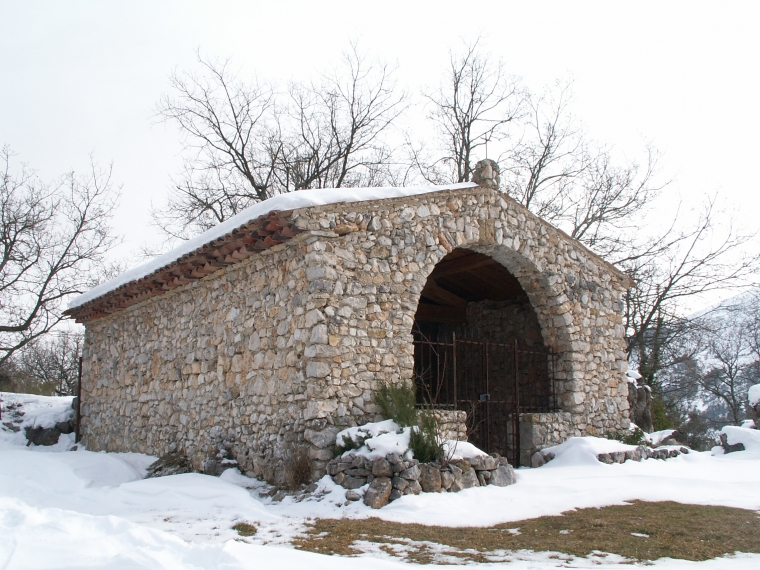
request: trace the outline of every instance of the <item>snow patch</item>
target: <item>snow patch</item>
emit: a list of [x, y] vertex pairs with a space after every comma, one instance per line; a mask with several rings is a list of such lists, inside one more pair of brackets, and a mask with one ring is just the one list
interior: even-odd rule
[[75, 298], [69, 304], [69, 309], [75, 308], [116, 289], [121, 286], [144, 277], [207, 244], [259, 217], [274, 211], [283, 211], [339, 203], [348, 203], [413, 196], [428, 193], [477, 187], [475, 183], [468, 182], [455, 184], [434, 186], [363, 188], [351, 188], [303, 190], [278, 195], [249, 207], [235, 216], [197, 236], [190, 239], [168, 252], [145, 263], [135, 267]]
[[349, 440], [360, 447], [345, 452], [374, 459], [380, 458], [392, 453], [404, 456], [409, 449], [410, 437], [412, 428], [407, 427], [402, 429], [392, 420], [383, 420], [385, 421], [370, 423], [345, 429], [336, 435], [336, 445], [344, 447]]
[[588, 437], [572, 437], [559, 445], [543, 449], [542, 453], [546, 454], [551, 453], [556, 457], [544, 466], [553, 468], [577, 466], [584, 466], [605, 467], [605, 464], [599, 462], [597, 456], [603, 453], [623, 452], [636, 449], [636, 446], [624, 444], [615, 440], [586, 436]]
[[750, 406], [754, 407], [760, 404], [760, 384], [755, 384], [749, 388], [748, 394], [748, 398]]
[[638, 383], [636, 382], [643, 377], [641, 375], [637, 370], [629, 369], [626, 374], [629, 382], [636, 383]]
[[[739, 443], [743, 444], [745, 448], [745, 452], [736, 452], [736, 454], [751, 455], [760, 459], [760, 430], [752, 429], [736, 426], [726, 426], [722, 428], [721, 433], [725, 434], [729, 445], [734, 445]], [[727, 456], [735, 455], [734, 453], [727, 454]]]
[[474, 445], [468, 442], [462, 441], [450, 440], [443, 442], [442, 446], [444, 451], [444, 455], [448, 460], [471, 459], [488, 455], [488, 454], [478, 448]]
[[[145, 468], [156, 458], [136, 453], [96, 453], [83, 450], [45, 454], [21, 444], [0, 446], [0, 566], [9, 570], [75, 568], [186, 570], [308, 567], [314, 570], [353, 570], [358, 564], [369, 570], [410, 568], [410, 564], [374, 552], [357, 558], [319, 555], [283, 546], [313, 518], [380, 518], [390, 521], [447, 526], [488, 526], [565, 512], [574, 509], [624, 504], [632, 500], [667, 501], [760, 510], [760, 473], [757, 468], [760, 433], [731, 426], [724, 429], [730, 443], [743, 442], [749, 451], [716, 456], [695, 451], [670, 461], [630, 461], [610, 466], [599, 463], [595, 455], [633, 448], [616, 441], [590, 437], [573, 438], [548, 450], [557, 457], [541, 469], [517, 469], [517, 484], [506, 487], [471, 488], [457, 493], [425, 493], [400, 498], [378, 512], [357, 501], [346, 505], [345, 490], [326, 477], [319, 481], [315, 492], [305, 498], [290, 496], [279, 502], [257, 495], [266, 484], [230, 468], [219, 478], [194, 473], [144, 480]], [[551, 553], [520, 553], [502, 553], [511, 570], [572, 565], [582, 569], [644, 567], [609, 556], [551, 558]], [[760, 563], [760, 555], [739, 554], [710, 561], [696, 562], [661, 559], [645, 565], [656, 570], [754, 570]], [[380, 422], [366, 428], [371, 437], [397, 433], [398, 426]], [[241, 538], [231, 527], [238, 522], [252, 523], [259, 531], [254, 537]], [[456, 450], [465, 456], [470, 448], [459, 441]]]
[[[65, 397], [47, 396], [28, 394], [0, 392], [0, 406], [2, 410], [2, 419], [0, 425], [0, 445], [26, 445], [26, 429], [54, 427], [56, 423], [68, 421], [74, 414], [72, 406], [73, 397], [69, 396]], [[74, 445], [74, 434], [63, 434], [56, 445], [34, 448], [41, 451], [66, 451]]]
[[648, 443], [653, 447], [660, 446], [662, 442], [669, 438], [676, 430], [671, 429], [667, 429], [650, 433], [645, 436]]

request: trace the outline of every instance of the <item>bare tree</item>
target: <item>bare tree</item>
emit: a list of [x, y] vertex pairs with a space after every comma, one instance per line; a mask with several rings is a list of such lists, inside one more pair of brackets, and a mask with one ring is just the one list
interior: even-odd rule
[[760, 297], [755, 291], [739, 295], [692, 319], [697, 331], [686, 344], [686, 351], [692, 353], [684, 365], [678, 365], [672, 370], [666, 370], [659, 382], [663, 394], [668, 400], [671, 407], [678, 406], [683, 417], [696, 410], [703, 412], [705, 423], [714, 428], [730, 423], [737, 425], [745, 418], [748, 404], [747, 393], [750, 386], [760, 382], [760, 357], [755, 349], [753, 336], [758, 320], [757, 305]]
[[742, 255], [743, 248], [754, 239], [754, 235], [736, 232], [730, 224], [721, 224], [714, 208], [714, 201], [710, 200], [705, 205], [699, 218], [692, 228], [678, 231], [673, 226], [661, 236], [640, 249], [637, 255], [626, 260], [623, 265], [633, 281], [633, 287], [629, 289], [625, 299], [625, 324], [628, 335], [628, 347], [631, 357], [648, 385], [658, 389], [657, 376], [659, 372], [692, 356], [683, 346], [695, 347], [693, 342], [686, 342], [690, 336], [703, 333], [705, 319], [682, 316], [684, 303], [707, 293], [747, 284], [757, 270], [758, 256]]
[[197, 54], [202, 73], [174, 72], [169, 79], [174, 94], [162, 97], [158, 106], [158, 114], [163, 120], [177, 123], [186, 147], [184, 172], [175, 184], [166, 208], [154, 210], [154, 217], [169, 236], [187, 239], [189, 231], [203, 231], [231, 217], [255, 201], [267, 199], [273, 195], [272, 183], [277, 159], [280, 153], [275, 118], [275, 93], [272, 87], [254, 80], [248, 83], [240, 80], [229, 70], [230, 62], [205, 59]]
[[494, 61], [481, 52], [477, 41], [468, 45], [461, 54], [451, 53], [447, 73], [437, 92], [425, 94], [431, 109], [429, 117], [436, 127], [439, 135], [439, 155], [431, 159], [421, 148], [410, 145], [412, 162], [427, 181], [433, 183], [469, 181], [474, 163], [480, 156], [480, 148], [486, 150], [489, 143], [497, 143], [506, 139], [508, 134], [508, 126], [521, 114], [524, 98], [524, 92], [516, 78], [507, 74], [502, 61]]
[[483, 55], [476, 41], [460, 55], [451, 55], [448, 72], [437, 93], [425, 95], [431, 109], [430, 118], [438, 133], [440, 145], [437, 155], [426, 145], [406, 140], [410, 163], [427, 182], [436, 183], [469, 181], [473, 164], [491, 145], [492, 151], [502, 149], [497, 158], [505, 192], [537, 215], [553, 223], [589, 247], [618, 261], [633, 256], [631, 235], [636, 227], [636, 219], [659, 193], [664, 184], [654, 182], [657, 153], [649, 148], [646, 164], [614, 160], [611, 149], [588, 142], [581, 127], [570, 112], [571, 85], [558, 82], [538, 97], [521, 87], [517, 79], [507, 75], [501, 62], [495, 62]]
[[571, 99], [570, 86], [557, 83], [552, 89], [547, 89], [541, 96], [525, 93], [527, 112], [520, 123], [520, 136], [510, 148], [499, 157], [504, 185], [508, 194], [537, 215], [544, 218], [553, 218], [564, 212], [572, 184], [587, 167], [590, 159], [587, 147], [583, 140], [580, 128], [569, 111], [569, 104]]
[[79, 331], [54, 331], [44, 337], [29, 344], [20, 351], [18, 361], [25, 377], [31, 379], [34, 385], [40, 387], [41, 393], [52, 393], [58, 396], [75, 395], [77, 390], [79, 362], [83, 341], [83, 334]]
[[652, 148], [647, 149], [647, 161], [644, 167], [635, 162], [616, 162], [610, 148], [590, 143], [570, 111], [571, 85], [558, 83], [538, 97], [526, 93], [528, 112], [520, 122], [521, 134], [518, 141], [498, 157], [507, 194], [537, 215], [553, 223], [601, 255], [620, 261], [631, 255], [632, 235], [642, 212], [649, 206], [666, 184], [654, 182], [658, 154]]
[[187, 238], [192, 233], [210, 228], [254, 203], [284, 192], [296, 190], [363, 185], [372, 186], [386, 183], [392, 163], [392, 151], [384, 136], [404, 108], [405, 94], [396, 92], [392, 69], [381, 63], [370, 64], [354, 45], [345, 57], [343, 69], [323, 76], [320, 82], [291, 84], [284, 94], [265, 84], [245, 82], [229, 71], [229, 61], [210, 61], [199, 56], [202, 74], [176, 73], [170, 78], [175, 95], [164, 97], [159, 104], [158, 116], [179, 125], [188, 153], [183, 174], [175, 185], [167, 206], [154, 211], [154, 219], [169, 237]]
[[0, 187], [0, 366], [17, 351], [50, 331], [62, 320], [63, 303], [73, 295], [84, 292], [96, 284], [94, 267], [101, 263], [104, 253], [115, 243], [108, 225], [117, 195], [111, 189], [111, 169], [99, 170], [93, 162], [87, 176], [79, 176], [72, 172], [63, 176], [53, 184], [43, 184], [34, 173], [22, 165], [17, 173], [13, 171], [11, 150], [5, 146], [0, 155], [4, 167]]
[[278, 184], [285, 191], [316, 188], [354, 186], [374, 186], [384, 183], [388, 176], [387, 171], [392, 162], [392, 152], [383, 137], [404, 108], [405, 94], [396, 92], [392, 69], [381, 63], [370, 65], [357, 49], [353, 44], [351, 51], [345, 56], [343, 70], [324, 76], [319, 83], [292, 84], [289, 89], [289, 101], [281, 122], [285, 123], [281, 128], [284, 151], [283, 158], [278, 164]]

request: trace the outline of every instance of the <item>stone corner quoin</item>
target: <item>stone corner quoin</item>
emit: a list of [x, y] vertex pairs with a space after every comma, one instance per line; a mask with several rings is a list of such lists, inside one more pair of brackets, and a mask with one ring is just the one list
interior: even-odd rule
[[373, 393], [382, 384], [411, 380], [414, 368], [412, 329], [421, 293], [437, 262], [457, 247], [491, 256], [516, 277], [534, 309], [544, 344], [556, 354], [554, 374], [558, 413], [523, 414], [520, 433], [522, 458], [574, 435], [599, 435], [628, 427], [627, 361], [622, 320], [622, 297], [629, 281], [620, 271], [498, 191], [479, 187], [364, 202], [342, 203], [293, 210], [289, 220], [304, 231], [288, 241], [173, 290], [105, 316], [86, 321], [80, 428], [83, 441], [90, 450], [135, 451], [159, 456], [180, 448], [198, 469], [223, 447], [233, 454], [243, 472], [275, 482], [289, 458], [300, 452], [308, 453], [314, 478], [324, 474], [338, 429], [379, 419]]

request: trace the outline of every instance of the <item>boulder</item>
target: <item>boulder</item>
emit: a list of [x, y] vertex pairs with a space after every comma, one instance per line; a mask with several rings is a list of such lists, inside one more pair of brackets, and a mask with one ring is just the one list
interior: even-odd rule
[[442, 485], [442, 476], [440, 468], [438, 466], [431, 464], [423, 464], [420, 468], [420, 474], [419, 481], [423, 491], [426, 492], [440, 492]]
[[450, 470], [443, 470], [443, 468], [440, 472], [441, 478], [441, 489], [448, 491], [451, 487], [454, 481], [454, 473]]
[[396, 500], [397, 499], [402, 497], [404, 493], [398, 489], [394, 488], [391, 492], [389, 496], [388, 502], [392, 502]]
[[336, 444], [336, 437], [340, 429], [337, 427], [331, 426], [319, 431], [308, 429], [304, 430], [304, 439], [316, 447], [321, 449], [331, 447]]
[[390, 462], [383, 458], [379, 458], [373, 461], [371, 470], [373, 477], [391, 477], [393, 474], [393, 470]]
[[474, 469], [478, 471], [492, 470], [496, 468], [496, 458], [489, 456], [479, 456], [471, 460], [471, 464]]
[[531, 468], [537, 468], [543, 466], [546, 462], [543, 455], [540, 451], [536, 451], [531, 457]]
[[351, 467], [356, 468], [366, 468], [367, 459], [363, 456], [359, 455], [355, 456], [354, 457], [351, 466]]
[[393, 488], [398, 490], [402, 492], [409, 486], [409, 481], [401, 477], [392, 477], [392, 484]]
[[411, 480], [415, 480], [419, 479], [421, 471], [419, 465], [413, 465], [401, 472], [399, 476], [405, 479]]
[[346, 499], [350, 501], [357, 501], [361, 499], [361, 494], [358, 492], [354, 490], [347, 490], [345, 494]]
[[516, 475], [514, 469], [511, 465], [507, 464], [505, 465], [501, 465], [491, 473], [491, 477], [488, 482], [492, 485], [502, 487], [508, 486], [516, 483]]
[[379, 509], [386, 505], [389, 501], [390, 495], [392, 491], [392, 483], [390, 478], [386, 477], [376, 477], [369, 486], [364, 496], [364, 503], [368, 506], [374, 509]]
[[614, 462], [613, 461], [610, 454], [606, 453], [602, 453], [597, 455], [597, 459], [601, 462], [607, 464], [611, 464]]
[[186, 456], [179, 451], [175, 451], [164, 455], [147, 468], [146, 479], [151, 478], [193, 472], [190, 462]]
[[367, 483], [367, 478], [363, 477], [346, 476], [344, 480], [341, 484], [344, 488], [349, 489], [357, 489], [361, 487]]
[[422, 488], [417, 480], [409, 481], [409, 485], [405, 491], [405, 494], [409, 494], [418, 495], [422, 492]]
[[39, 446], [51, 446], [57, 444], [61, 433], [56, 427], [48, 428], [36, 427], [38, 428], [26, 428], [26, 437], [29, 445], [33, 444]]
[[743, 443], [729, 444], [727, 439], [727, 435], [721, 432], [720, 437], [720, 441], [721, 445], [726, 453], [738, 452], [739, 451], [744, 451], [745, 447]]
[[391, 463], [398, 463], [402, 461], [402, 459], [400, 455], [396, 453], [391, 453], [386, 456], [386, 459]]
[[55, 425], [55, 429], [59, 431], [60, 433], [65, 434], [69, 434], [75, 432], [75, 423], [73, 419], [68, 420], [63, 422], [57, 422]]
[[461, 470], [459, 475], [455, 477], [454, 481], [451, 487], [451, 491], [456, 492], [473, 487], [480, 486], [475, 470], [471, 468], [466, 471]]
[[609, 454], [613, 462], [621, 464], [625, 462], [626, 458], [626, 456], [625, 452], [613, 452]]

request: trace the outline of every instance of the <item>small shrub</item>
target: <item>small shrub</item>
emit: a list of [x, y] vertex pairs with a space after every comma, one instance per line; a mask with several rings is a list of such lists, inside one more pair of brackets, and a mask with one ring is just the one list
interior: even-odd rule
[[345, 435], [342, 436], [342, 443], [336, 443], [335, 448], [335, 455], [341, 455], [347, 451], [349, 451], [361, 448], [371, 436], [369, 433], [365, 433], [359, 432], [354, 439]]
[[352, 438], [344, 436], [342, 438], [342, 443], [338, 443], [336, 442], [334, 451], [336, 456], [339, 456], [348, 451], [350, 451], [359, 448]]
[[418, 418], [418, 425], [412, 427], [410, 439], [410, 449], [412, 449], [415, 458], [422, 463], [427, 463], [435, 461], [443, 457], [443, 448], [438, 439], [438, 428], [436, 418], [430, 410], [419, 411]]
[[380, 407], [384, 418], [391, 419], [402, 428], [411, 427], [410, 448], [413, 452], [416, 459], [423, 463], [435, 461], [443, 456], [443, 449], [438, 440], [438, 426], [436, 418], [431, 410], [417, 410], [416, 382], [409, 384], [396, 385], [392, 384], [384, 384], [380, 389], [376, 397], [376, 402]]
[[633, 431], [627, 431], [622, 433], [621, 441], [626, 444], [631, 445], [642, 445], [647, 443], [646, 434], [637, 425]]
[[298, 489], [302, 486], [311, 482], [311, 464], [307, 447], [299, 447], [293, 446], [286, 452], [283, 464], [283, 471], [280, 478], [282, 486], [290, 490], [294, 490]]
[[246, 537], [254, 536], [257, 532], [257, 528], [250, 524], [243, 522], [239, 522], [232, 526], [232, 529], [238, 532], [239, 536]]
[[672, 429], [675, 427], [671, 418], [669, 417], [665, 401], [659, 396], [655, 395], [652, 400], [652, 411], [653, 427], [654, 431], [661, 431], [667, 429]]
[[409, 427], [417, 424], [416, 394], [416, 389], [414, 384], [410, 385], [404, 384], [399, 385], [391, 384], [383, 384], [376, 397], [376, 402], [380, 407], [385, 418], [391, 419], [401, 427]]

